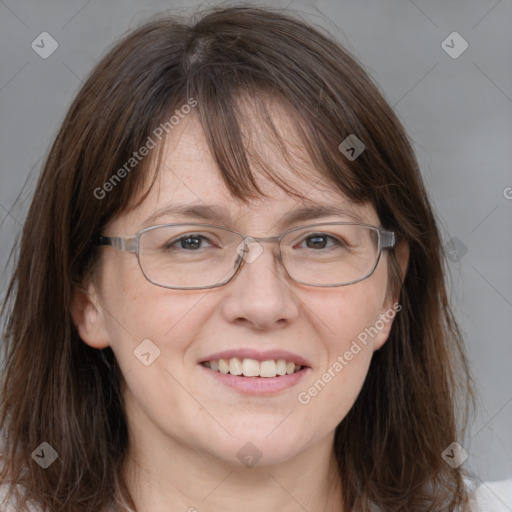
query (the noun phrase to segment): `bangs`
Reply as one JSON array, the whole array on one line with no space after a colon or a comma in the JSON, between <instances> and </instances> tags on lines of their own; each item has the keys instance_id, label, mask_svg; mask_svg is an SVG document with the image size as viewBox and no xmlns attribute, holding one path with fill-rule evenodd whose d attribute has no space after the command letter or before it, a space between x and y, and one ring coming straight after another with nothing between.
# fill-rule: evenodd
<instances>
[{"instance_id":1,"label":"bangs","mask_svg":"<svg viewBox=\"0 0 512 512\"><path fill-rule=\"evenodd\" d=\"M297 200L307 200L309 191L317 187L331 188L340 192L355 203L362 203L368 199L362 192L353 187L355 172L343 159L337 147L333 137L329 137L296 110L290 101L283 96L263 89L230 90L215 94L219 90L215 81L189 84L192 90L188 99L183 97L173 105L171 111L179 111L179 105L185 105L191 98L198 99L195 108L189 115L196 117L222 180L233 197L244 203L269 195L258 185L257 175L266 179ZM167 145L173 141L175 135L171 130L155 152L125 184L127 202L120 206L120 211L133 209L141 204L150 192L162 171L166 169L165 158ZM304 192L292 185L290 179L280 173L278 168L286 168L307 186ZM173 115L168 112L160 118L160 126Z\"/></svg>"}]
</instances>

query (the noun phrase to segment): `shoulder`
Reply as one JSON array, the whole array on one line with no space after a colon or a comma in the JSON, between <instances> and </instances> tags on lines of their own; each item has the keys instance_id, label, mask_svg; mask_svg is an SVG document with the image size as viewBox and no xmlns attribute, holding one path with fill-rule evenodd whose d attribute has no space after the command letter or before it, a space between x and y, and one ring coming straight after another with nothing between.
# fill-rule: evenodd
<instances>
[{"instance_id":1,"label":"shoulder","mask_svg":"<svg viewBox=\"0 0 512 512\"><path fill-rule=\"evenodd\" d=\"M0 483L0 512L20 512L17 501L15 496L8 496L8 492L11 484L4 483ZM32 503L28 503L26 510L28 512L42 512L42 509L38 506ZM24 493L24 488L21 486L17 486L17 487L21 495Z\"/></svg>"},{"instance_id":2,"label":"shoulder","mask_svg":"<svg viewBox=\"0 0 512 512\"><path fill-rule=\"evenodd\" d=\"M473 486L473 491L471 495L472 512L510 512L512 509L512 478L510 479L491 482L484 482Z\"/></svg>"}]
</instances>

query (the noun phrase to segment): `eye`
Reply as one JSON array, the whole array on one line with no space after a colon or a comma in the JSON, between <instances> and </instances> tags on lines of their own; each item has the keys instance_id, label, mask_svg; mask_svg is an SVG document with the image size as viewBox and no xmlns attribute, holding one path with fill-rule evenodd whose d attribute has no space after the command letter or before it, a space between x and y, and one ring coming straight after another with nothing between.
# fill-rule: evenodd
<instances>
[{"instance_id":1,"label":"eye","mask_svg":"<svg viewBox=\"0 0 512 512\"><path fill-rule=\"evenodd\" d=\"M195 234L187 234L176 239L171 240L166 243L163 248L167 250L173 249L196 250L203 248L202 245L202 241L207 241L211 247L212 245L208 238L204 236Z\"/></svg>"},{"instance_id":2,"label":"eye","mask_svg":"<svg viewBox=\"0 0 512 512\"><path fill-rule=\"evenodd\" d=\"M303 241L307 243L307 248L314 249L323 249L335 246L343 248L348 246L344 241L324 233L315 233L307 236ZM329 246L329 241L331 242Z\"/></svg>"}]
</instances>

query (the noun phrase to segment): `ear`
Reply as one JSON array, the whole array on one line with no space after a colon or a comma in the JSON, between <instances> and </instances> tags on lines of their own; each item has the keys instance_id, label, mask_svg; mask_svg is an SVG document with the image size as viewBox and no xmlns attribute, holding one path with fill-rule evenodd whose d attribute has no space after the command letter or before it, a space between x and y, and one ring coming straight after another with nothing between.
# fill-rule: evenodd
<instances>
[{"instance_id":1,"label":"ear","mask_svg":"<svg viewBox=\"0 0 512 512\"><path fill-rule=\"evenodd\" d=\"M395 317L402 308L402 306L398 302L398 296L392 296L388 293L380 314L375 326L379 331L374 340L374 351L379 350L387 340ZM410 251L409 245L406 240L402 240L395 246L394 253L400 269L402 284L404 280L408 266Z\"/></svg>"},{"instance_id":2,"label":"ear","mask_svg":"<svg viewBox=\"0 0 512 512\"><path fill-rule=\"evenodd\" d=\"M71 313L73 321L77 329L81 339L88 345L97 349L102 349L110 345L110 341L102 308L99 302L96 290L93 284L89 283L86 289L81 287L75 286L73 293L71 308Z\"/></svg>"}]
</instances>

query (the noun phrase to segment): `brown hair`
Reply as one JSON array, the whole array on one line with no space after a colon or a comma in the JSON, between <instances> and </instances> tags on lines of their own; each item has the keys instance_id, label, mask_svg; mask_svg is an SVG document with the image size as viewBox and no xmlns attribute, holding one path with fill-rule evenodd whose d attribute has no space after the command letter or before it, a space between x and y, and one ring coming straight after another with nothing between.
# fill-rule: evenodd
<instances>
[{"instance_id":1,"label":"brown hair","mask_svg":"<svg viewBox=\"0 0 512 512\"><path fill-rule=\"evenodd\" d=\"M461 335L449 305L445 285L445 263L439 232L413 151L401 124L363 68L329 34L278 10L242 6L212 9L187 21L174 16L154 20L131 32L100 61L73 102L45 162L22 233L17 263L2 310L7 320L4 336L5 367L0 410L5 458L1 479L25 486L26 497L54 510L84 511L99 510L123 496L133 506L120 475L128 440L121 390L122 379L111 348L96 351L80 340L69 312L74 288L85 281L97 258L91 241L108 222L127 209L147 189L149 168L162 157L159 149L143 160L99 200L98 192L177 108L195 98L195 110L223 179L234 197L244 200L261 195L249 166L248 147L244 147L239 106L241 98L273 98L285 106L314 166L340 191L357 203L369 201L375 208L383 227L393 231L410 246L410 258L403 284L394 250L389 259L392 288L403 308L394 321L388 341L373 356L367 379L353 407L336 429L335 446L346 509L368 510L373 502L386 511L452 510L467 501L462 468L452 469L440 456L445 448L459 438L458 421L465 425L474 394ZM31 452L45 440L59 453L56 462L43 471L31 458ZM356 134L367 149L356 159L350 162L337 147L349 134ZM290 193L296 193L260 161L260 170ZM258 101L258 108L272 131L267 101Z\"/></svg>"}]
</instances>

